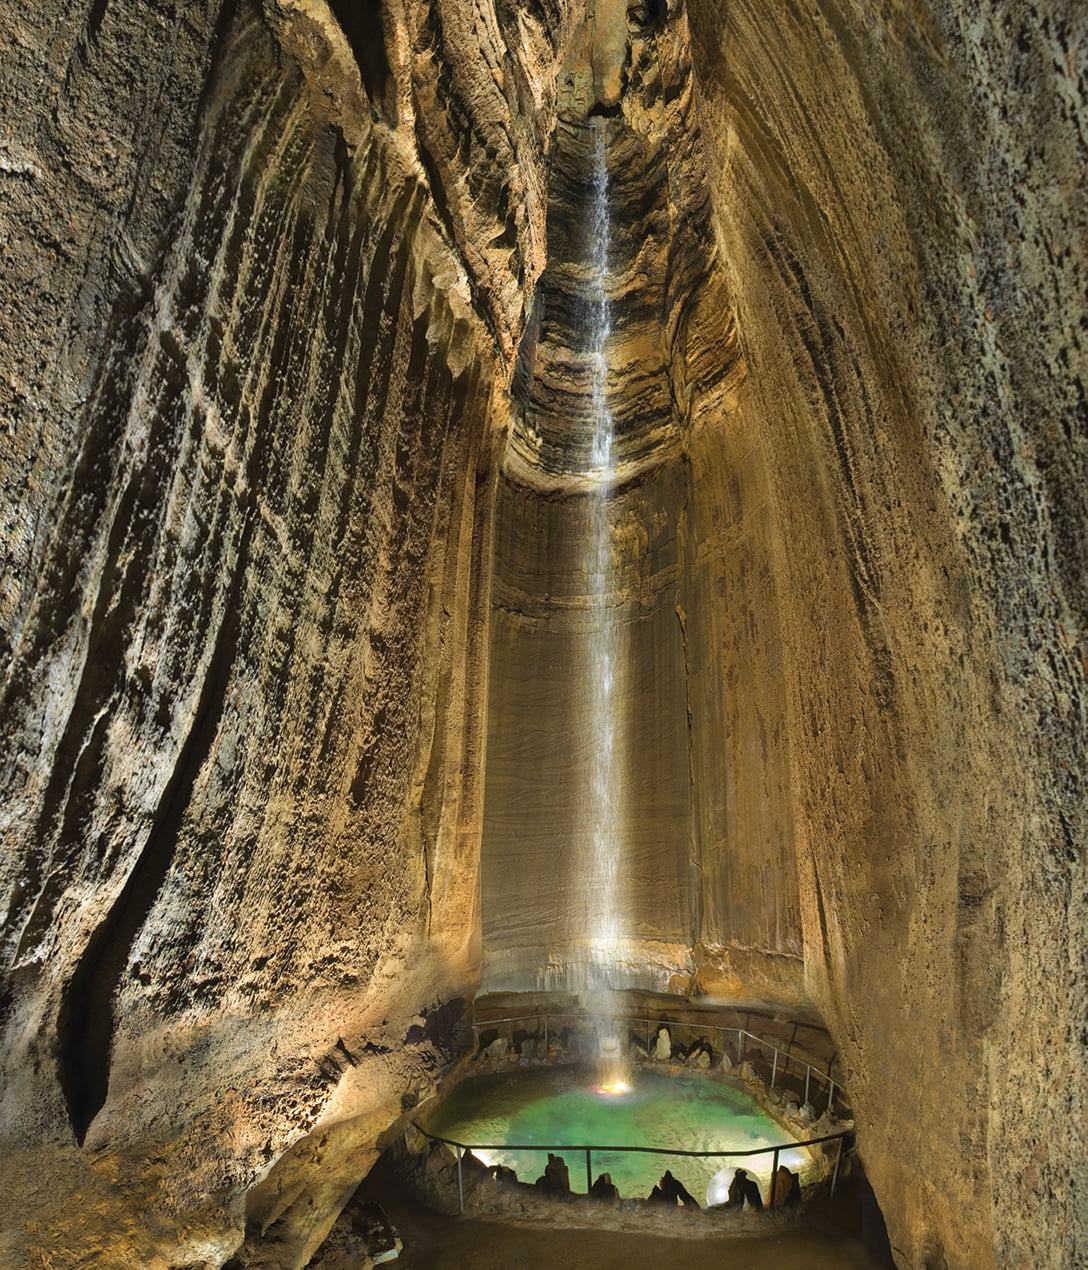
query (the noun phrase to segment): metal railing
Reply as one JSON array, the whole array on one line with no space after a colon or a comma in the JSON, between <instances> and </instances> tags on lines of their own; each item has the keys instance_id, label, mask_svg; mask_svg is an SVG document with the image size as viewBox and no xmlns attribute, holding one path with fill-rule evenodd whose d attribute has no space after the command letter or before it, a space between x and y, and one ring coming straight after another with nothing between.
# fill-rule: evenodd
<instances>
[{"instance_id":1,"label":"metal railing","mask_svg":"<svg viewBox=\"0 0 1088 1270\"><path fill-rule=\"evenodd\" d=\"M556 1153L584 1153L586 1168L586 1194L592 1190L592 1153L638 1153L700 1158L750 1157L771 1154L773 1158L766 1207L772 1207L781 1151L799 1149L836 1141L837 1149L830 1184L830 1194L834 1195L843 1149L843 1142L851 1133L847 1130L805 1141L781 1143L771 1147L763 1147L740 1151L690 1151L681 1149L635 1146L510 1144L466 1144L431 1133L413 1120L412 1126L429 1139L456 1148L459 1212L464 1214L463 1153L478 1151L526 1151Z\"/></svg>"},{"instance_id":2,"label":"metal railing","mask_svg":"<svg viewBox=\"0 0 1088 1270\"><path fill-rule=\"evenodd\" d=\"M664 1028L672 1030L680 1028L699 1033L737 1034L737 1065L745 1061L745 1040L753 1042L773 1054L770 1087L774 1088L780 1075L784 1078L791 1062L803 1066L805 1070L804 1102L811 1106L810 1089L813 1076L827 1084L827 1101L825 1112L831 1112L836 1091L844 1088L830 1076L834 1058L829 1062L827 1072L780 1048L773 1043L742 1028L664 1020L652 1020L630 1016L617 1015L611 1016L617 1023L640 1024L646 1028L646 1052L650 1051L650 1030ZM589 1017L583 1014L545 1013L502 1018L473 1023L474 1046L479 1049L480 1032L502 1024L525 1023L543 1024L543 1037L546 1049L549 1038L549 1020L570 1020L585 1027L589 1022ZM785 1060L779 1073L779 1057Z\"/></svg>"}]
</instances>

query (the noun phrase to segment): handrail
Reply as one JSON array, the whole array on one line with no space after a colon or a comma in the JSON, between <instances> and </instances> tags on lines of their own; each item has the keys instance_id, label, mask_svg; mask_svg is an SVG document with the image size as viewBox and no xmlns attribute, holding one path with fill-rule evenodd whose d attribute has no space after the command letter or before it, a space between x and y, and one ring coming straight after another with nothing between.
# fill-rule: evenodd
<instances>
[{"instance_id":1,"label":"handrail","mask_svg":"<svg viewBox=\"0 0 1088 1270\"><path fill-rule=\"evenodd\" d=\"M586 1150L649 1153L701 1158L732 1156L752 1156L816 1145L850 1136L852 1130L842 1130L810 1140L784 1142L769 1146L746 1150L694 1151L677 1148L657 1148L645 1146L568 1144L553 1145L504 1143L498 1144L468 1144L445 1138L426 1130L415 1121L411 1121L413 1127L430 1139L466 1150L525 1150L553 1152Z\"/></svg>"},{"instance_id":2,"label":"handrail","mask_svg":"<svg viewBox=\"0 0 1088 1270\"><path fill-rule=\"evenodd\" d=\"M835 1140L839 1143L830 1188L833 1197L841 1160L843 1139L850 1136L851 1130L843 1130L814 1139L797 1142L793 1141L750 1150L712 1151L693 1151L681 1149L631 1146L577 1144L560 1145L522 1144L466 1144L431 1133L414 1120L410 1124L427 1138L457 1148L459 1211L464 1212L462 1165L462 1151L494 1150L553 1152L584 1152L586 1157L587 1195L592 1187L592 1152L622 1152L673 1155L694 1158L742 1157L773 1154L767 1206L771 1208L780 1152L817 1145Z\"/></svg>"},{"instance_id":3,"label":"handrail","mask_svg":"<svg viewBox=\"0 0 1088 1270\"><path fill-rule=\"evenodd\" d=\"M473 1027L487 1026L496 1023L541 1019L545 1017L558 1018L584 1019L593 1016L584 1010L580 1012L547 1010L539 1013L531 1013L512 1016L503 1016L481 1021L474 1019ZM694 1028L705 1027L720 1031L734 1031L739 1029L734 1025L711 1024L700 1022L687 1023L677 1019L672 1019L673 1025ZM640 1016L616 1014L612 1013L609 1017L635 1022L666 1025L669 1019L651 1019ZM797 1025L827 1035L826 1029L816 1024L800 1021ZM752 1011L743 1011L749 1020Z\"/></svg>"},{"instance_id":4,"label":"handrail","mask_svg":"<svg viewBox=\"0 0 1088 1270\"><path fill-rule=\"evenodd\" d=\"M808 1104L811 1080L813 1073L828 1084L828 1099L825 1111L830 1111L834 1101L835 1091L843 1087L831 1077L830 1070L832 1059L827 1072L788 1051L782 1050L772 1042L743 1028L704 1023L690 1023L625 1015L611 1015L616 1021L641 1024L647 1027L680 1027L698 1031L712 1031L720 1033L737 1033L740 1050L739 1061L743 1061L743 1046L738 1038L745 1037L774 1052L770 1089L774 1088L778 1073L777 1061L780 1054L786 1061L786 1067L792 1060L806 1067L804 1100ZM480 1030L500 1024L524 1022L544 1023L546 1039L549 1019L567 1019L585 1023L590 1015L548 1011L542 1014L527 1014L487 1020L481 1024L474 1019L472 1026L474 1039L478 1047Z\"/></svg>"}]
</instances>

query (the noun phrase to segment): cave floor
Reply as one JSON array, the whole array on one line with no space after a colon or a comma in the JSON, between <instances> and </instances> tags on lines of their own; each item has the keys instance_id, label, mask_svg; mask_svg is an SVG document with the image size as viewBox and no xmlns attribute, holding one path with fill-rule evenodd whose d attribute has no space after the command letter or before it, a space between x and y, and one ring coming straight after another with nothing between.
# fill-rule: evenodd
<instances>
[{"instance_id":1,"label":"cave floor","mask_svg":"<svg viewBox=\"0 0 1088 1270\"><path fill-rule=\"evenodd\" d=\"M889 1263L870 1254L861 1243L850 1186L841 1189L842 1200L826 1212L812 1212L795 1229L762 1237L730 1236L695 1240L605 1231L514 1226L438 1214L411 1198L381 1160L360 1188L359 1196L380 1204L403 1241L403 1251L394 1265L410 1270L513 1270L663 1270L683 1266L685 1270L852 1270L885 1270Z\"/></svg>"}]
</instances>

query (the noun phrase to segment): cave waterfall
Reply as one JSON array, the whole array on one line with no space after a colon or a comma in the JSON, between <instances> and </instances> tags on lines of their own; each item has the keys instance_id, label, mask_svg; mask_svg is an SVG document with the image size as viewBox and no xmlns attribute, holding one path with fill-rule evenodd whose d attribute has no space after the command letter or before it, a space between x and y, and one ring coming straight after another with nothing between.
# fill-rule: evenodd
<instances>
[{"instance_id":1,"label":"cave waterfall","mask_svg":"<svg viewBox=\"0 0 1088 1270\"><path fill-rule=\"evenodd\" d=\"M619 752L617 729L617 677L620 667L620 620L612 599L616 586L609 507L616 476L613 417L608 402L608 347L611 330L611 307L608 289L610 242L609 186L604 129L596 126L594 133L589 233L587 308L592 442L590 465L595 484L589 496L586 553L589 619L585 653L586 738L588 742L586 812L589 819L589 856L585 870L586 928L590 949L588 970L591 1008L597 1016L602 1064L602 1086L610 1088L622 1082L626 1058L621 1030L612 1023L611 989L621 986L616 982L622 938L622 836L618 831Z\"/></svg>"}]
</instances>

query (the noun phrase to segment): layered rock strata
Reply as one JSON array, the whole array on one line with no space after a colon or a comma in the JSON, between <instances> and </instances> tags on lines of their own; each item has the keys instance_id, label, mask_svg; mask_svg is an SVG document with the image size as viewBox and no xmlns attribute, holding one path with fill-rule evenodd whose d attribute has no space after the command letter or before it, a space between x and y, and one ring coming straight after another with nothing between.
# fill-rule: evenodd
<instances>
[{"instance_id":1,"label":"layered rock strata","mask_svg":"<svg viewBox=\"0 0 1088 1270\"><path fill-rule=\"evenodd\" d=\"M783 659L781 723L789 739L808 986L844 1051L863 1159L885 1210L898 1265L931 1267L1068 1266L1086 1257L1083 1149L1085 950L1084 866L1085 396L1085 17L1075 6L1004 2L980 14L957 4L691 4L692 45L718 232L748 365L749 427L765 494Z\"/></svg>"},{"instance_id":2,"label":"layered rock strata","mask_svg":"<svg viewBox=\"0 0 1088 1270\"><path fill-rule=\"evenodd\" d=\"M514 382L514 415L498 493L483 862L484 985L490 990L584 987L594 977L593 926L585 914L595 905L594 822L585 782L599 738L595 682L606 671L598 652L604 626L615 624L618 673L614 702L617 753L611 779L608 840L615 855L617 929L609 981L663 989L675 975L732 999L803 1003L800 921L789 801L788 754L780 718L780 640L765 530L766 484L744 412L744 366L713 228L685 20L661 7L634 10L605 5L571 48L561 77L550 169L546 266L534 295ZM604 146L610 226L603 270L591 212L600 146ZM602 390L594 386L593 341L601 304L607 308L607 374ZM592 453L600 410L614 432L613 468L602 477ZM607 519L605 560L595 559L595 517Z\"/></svg>"},{"instance_id":3,"label":"layered rock strata","mask_svg":"<svg viewBox=\"0 0 1088 1270\"><path fill-rule=\"evenodd\" d=\"M50 13L8 14L7 93L13 112L2 177L19 332L6 342L4 781L5 952L3 1130L9 1208L0 1257L11 1266L38 1252L52 1264L219 1265L250 1228L274 1227L284 1264L304 1264L411 1089L426 1090L450 1036L426 1028L418 1013L473 988L479 792L495 400L539 248L540 182L558 23L511 11L482 28L455 5L386 12L356 38L387 53L358 67L344 35L321 4L213 7L184 17L113 3L74 9L49 43ZM499 170L508 193L501 211L491 180ZM434 135L440 101L451 137Z\"/></svg>"}]
</instances>

